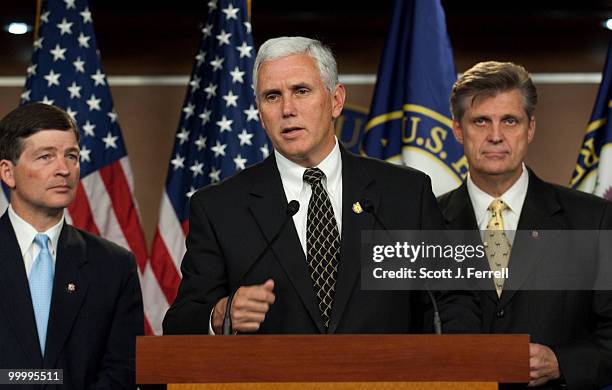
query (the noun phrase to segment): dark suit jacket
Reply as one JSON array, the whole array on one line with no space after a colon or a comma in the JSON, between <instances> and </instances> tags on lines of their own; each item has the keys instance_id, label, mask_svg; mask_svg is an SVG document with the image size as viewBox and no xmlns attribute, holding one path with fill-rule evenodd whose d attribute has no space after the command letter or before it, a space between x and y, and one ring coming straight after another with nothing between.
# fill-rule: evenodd
<instances>
[{"instance_id":1,"label":"dark suit jacket","mask_svg":"<svg viewBox=\"0 0 612 390\"><path fill-rule=\"evenodd\" d=\"M563 375L569 389L596 389L612 382L612 294L608 291L518 291L504 290L499 299L494 290L480 292L484 331L492 333L529 333L532 342L547 345L555 352ZM544 182L530 170L529 184L526 197L519 220L517 232L509 263L511 283L518 287L522 284L528 285L530 277L538 277L538 262L550 252L563 247L564 243L559 241L559 237L548 239L545 234L540 235L538 247L526 248L525 240L519 239L521 230L534 231L557 230L590 230L611 229L612 214L611 203L591 195ZM474 212L465 182L461 187L442 196L439 201L447 226L451 229L478 229ZM576 260L576 264L590 264L590 253ZM554 388L557 384L551 383L549 387ZM589 248L598 245L595 241Z\"/></svg>"},{"instance_id":2,"label":"dark suit jacket","mask_svg":"<svg viewBox=\"0 0 612 390\"><path fill-rule=\"evenodd\" d=\"M177 297L164 318L164 334L207 334L210 313L215 304L239 285L259 284L271 277L274 281L276 298L259 330L260 333L325 333L302 248L292 220L287 224L269 250L240 282L243 275L281 227L286 217L287 201L273 154L263 162L238 174L222 183L199 190L191 199L190 230L186 243L188 248L181 267L183 277ZM353 155L341 148L343 169L342 232L338 277L328 333L399 333L423 331L422 303L424 295L405 291L362 291L360 283L360 246L362 230L379 229L373 216L367 213L356 214L352 210L353 203L365 198L370 200L383 223L390 229L440 229L444 224L432 193L429 178L421 172ZM478 309L472 298L456 294L448 294L440 298L446 329L474 329L479 318L473 313ZM432 331L429 324L424 331Z\"/></svg>"},{"instance_id":3,"label":"dark suit jacket","mask_svg":"<svg viewBox=\"0 0 612 390\"><path fill-rule=\"evenodd\" d=\"M0 219L0 368L46 368L63 369L63 386L45 386L44 389L135 389L135 336L143 334L143 311L141 293L134 257L123 248L68 225L64 223L58 243L53 291L44 358L41 354L26 272L18 243L7 212ZM41 385L35 386L19 385L16 389L40 389ZM66 286L72 282L76 287L75 292L69 292Z\"/></svg>"}]
</instances>

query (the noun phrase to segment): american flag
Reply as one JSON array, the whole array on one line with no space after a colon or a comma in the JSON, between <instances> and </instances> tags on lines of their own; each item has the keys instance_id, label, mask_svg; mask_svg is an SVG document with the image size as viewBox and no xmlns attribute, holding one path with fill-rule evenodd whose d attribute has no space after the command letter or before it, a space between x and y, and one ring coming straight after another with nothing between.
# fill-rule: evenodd
<instances>
[{"instance_id":1,"label":"american flag","mask_svg":"<svg viewBox=\"0 0 612 390\"><path fill-rule=\"evenodd\" d=\"M165 190L162 196L159 221L151 252L151 266L165 297L160 313L161 317L175 297L180 280L180 264L185 251L185 239L188 229L189 199L196 189L221 180L268 156L270 150L268 140L259 122L252 84L252 71L255 53L245 0L211 0L208 4L209 11L202 28L202 35L183 107L168 171ZM154 324L154 331L158 332L161 321Z\"/></svg>"},{"instance_id":2,"label":"american flag","mask_svg":"<svg viewBox=\"0 0 612 390\"><path fill-rule=\"evenodd\" d=\"M136 257L143 285L146 290L148 262L145 241L137 207L133 195L133 182L132 173L121 131L117 121L106 76L103 71L98 53L91 13L86 0L48 0L40 16L40 35L35 41L31 64L27 69L27 76L25 89L21 96L21 103L41 102L55 105L64 109L76 120L81 132L80 157L81 177L75 201L68 209L67 221L73 225L108 239L132 251ZM150 333L149 323L145 320L145 329Z\"/></svg>"}]
</instances>

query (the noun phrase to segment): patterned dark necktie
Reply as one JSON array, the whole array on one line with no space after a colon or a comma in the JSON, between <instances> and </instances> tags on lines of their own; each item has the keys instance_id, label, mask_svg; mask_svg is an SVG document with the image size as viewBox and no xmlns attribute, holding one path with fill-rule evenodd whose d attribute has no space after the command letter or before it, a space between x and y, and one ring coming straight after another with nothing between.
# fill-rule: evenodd
<instances>
[{"instance_id":1,"label":"patterned dark necktie","mask_svg":"<svg viewBox=\"0 0 612 390\"><path fill-rule=\"evenodd\" d=\"M303 180L312 186L312 194L308 205L307 220L307 260L324 325L327 329L329 323L334 296L335 284L337 276L340 245L340 236L330 199L321 182L324 174L319 168L309 168L304 172Z\"/></svg>"}]
</instances>

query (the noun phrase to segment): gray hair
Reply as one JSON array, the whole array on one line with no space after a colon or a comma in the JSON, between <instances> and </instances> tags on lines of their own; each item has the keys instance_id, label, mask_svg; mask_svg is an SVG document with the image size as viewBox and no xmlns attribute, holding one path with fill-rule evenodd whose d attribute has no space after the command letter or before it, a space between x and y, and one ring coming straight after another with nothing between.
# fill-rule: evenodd
<instances>
[{"instance_id":1,"label":"gray hair","mask_svg":"<svg viewBox=\"0 0 612 390\"><path fill-rule=\"evenodd\" d=\"M322 44L320 41L303 37L280 37L267 40L260 47L255 62L253 72L253 86L257 91L258 71L263 62L277 59L293 55L302 54L310 55L315 61L319 68L321 80L329 92L332 92L338 83L338 74L336 61L330 48Z\"/></svg>"}]
</instances>

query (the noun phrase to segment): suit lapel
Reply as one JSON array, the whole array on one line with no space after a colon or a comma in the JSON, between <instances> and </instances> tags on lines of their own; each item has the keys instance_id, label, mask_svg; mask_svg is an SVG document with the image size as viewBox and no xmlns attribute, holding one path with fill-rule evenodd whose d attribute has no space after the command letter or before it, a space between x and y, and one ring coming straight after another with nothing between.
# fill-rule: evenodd
<instances>
[{"instance_id":1,"label":"suit lapel","mask_svg":"<svg viewBox=\"0 0 612 390\"><path fill-rule=\"evenodd\" d=\"M506 304L525 283L539 262L550 252L552 247L558 239L558 230L563 229L565 224L559 217L562 208L553 189L537 177L533 172L529 169L529 184L524 204L522 209L509 263L510 269L509 278L500 298L502 304Z\"/></svg>"},{"instance_id":2,"label":"suit lapel","mask_svg":"<svg viewBox=\"0 0 612 390\"><path fill-rule=\"evenodd\" d=\"M268 243L281 227L287 215L286 211L287 201L274 157L272 154L268 159L263 162L258 176L254 178L254 183L251 193L250 209ZM272 246L272 251L301 299L306 309L322 334L324 331L321 316L315 301L313 285L308 272L306 259L293 221L289 221ZM307 207L307 205L300 205L300 207Z\"/></svg>"},{"instance_id":3,"label":"suit lapel","mask_svg":"<svg viewBox=\"0 0 612 390\"><path fill-rule=\"evenodd\" d=\"M362 230L382 229L382 227L376 227L374 218L366 213L356 214L352 209L353 204L363 199L369 199L377 211L379 206L379 196L368 188L374 179L365 174L358 158L347 152L341 146L342 166L342 224L341 245L338 274L328 333L335 333L352 292L358 282L361 268L361 234Z\"/></svg>"},{"instance_id":4,"label":"suit lapel","mask_svg":"<svg viewBox=\"0 0 612 390\"><path fill-rule=\"evenodd\" d=\"M65 223L59 238L54 283L47 335L47 342L44 360L44 367L54 367L58 357L70 333L78 312L81 307L88 288L88 283L80 269L87 261L86 254L86 245L77 230Z\"/></svg>"},{"instance_id":5,"label":"suit lapel","mask_svg":"<svg viewBox=\"0 0 612 390\"><path fill-rule=\"evenodd\" d=\"M460 187L449 194L450 198L443 212L446 224L450 228L454 230L463 230L467 229L474 231L474 236L466 238L472 242L481 242L481 238L479 233L479 229L465 180ZM477 280L478 285L487 297L495 302L499 299L495 291L495 287L492 280L485 278ZM485 270L489 270L488 261L481 265L481 269Z\"/></svg>"},{"instance_id":6,"label":"suit lapel","mask_svg":"<svg viewBox=\"0 0 612 390\"><path fill-rule=\"evenodd\" d=\"M0 310L4 310L5 316L14 332L18 343L20 343L33 368L42 367L42 358L35 321L28 281L23 260L19 246L7 212L0 218L0 237L2 237L2 245L0 245Z\"/></svg>"}]
</instances>

